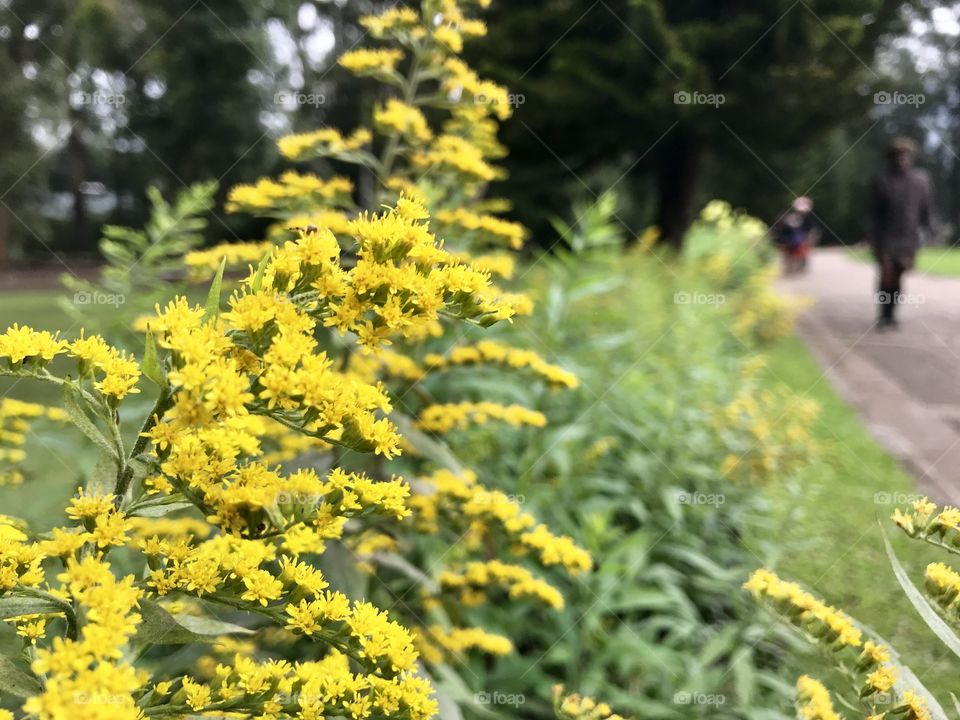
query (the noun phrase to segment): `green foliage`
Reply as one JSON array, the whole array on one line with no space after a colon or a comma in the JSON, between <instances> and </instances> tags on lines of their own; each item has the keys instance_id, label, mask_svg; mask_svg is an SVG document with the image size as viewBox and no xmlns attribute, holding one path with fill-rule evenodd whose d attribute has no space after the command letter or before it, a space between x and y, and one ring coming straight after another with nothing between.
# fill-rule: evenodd
<instances>
[{"instance_id":1,"label":"green foliage","mask_svg":"<svg viewBox=\"0 0 960 720\"><path fill-rule=\"evenodd\" d=\"M157 188L148 188L147 193L151 206L151 214L144 229L108 225L103 227L99 248L106 262L98 282L90 282L66 274L61 277L65 287L72 295L61 299L61 306L76 319L82 319L88 328L105 324L128 332L125 322L152 308L161 290L169 291L171 285L180 286L184 279L183 256L203 242L208 216L214 205L218 184L215 180L195 184L178 192L172 203L166 201ZM115 311L121 306L125 306L122 314Z\"/></svg>"},{"instance_id":2,"label":"green foliage","mask_svg":"<svg viewBox=\"0 0 960 720\"><path fill-rule=\"evenodd\" d=\"M632 197L657 196L653 213L640 201L623 215L631 225L659 224L666 238L677 241L696 204L717 195L729 197L728 184L738 187L737 201L749 204L751 212L775 217L787 207L791 192L801 193L826 172L860 135L852 136L839 152L820 155L814 175L792 173L831 128L856 123L872 106L872 86L886 83L871 66L883 35L901 30L901 7L919 4L872 0L797 2L790 0L715 3L702 0L617 0L591 5L544 0L493 6L490 22L491 42L501 50L480 65L523 100L522 121L507 129L504 140L512 150L506 194L515 201L523 222L537 230L544 228L543 215L560 210L567 197L558 187L581 193L584 184L596 190L614 183ZM693 100L695 94L702 98L719 95L723 102ZM605 168L614 171L610 180L599 176ZM764 165L781 156L773 172Z\"/></svg>"},{"instance_id":3,"label":"green foliage","mask_svg":"<svg viewBox=\"0 0 960 720\"><path fill-rule=\"evenodd\" d=\"M445 378L424 380L428 393L443 394L442 381L473 397L520 403L543 410L552 420L545 432L465 431L453 439L459 461L468 466L480 466L530 512L584 544L599 564L593 574L565 583L566 606L557 619L532 616L516 608L466 610L467 620L508 633L522 652L492 666L472 661L461 675L475 692L495 688L506 695L525 695L524 717L550 717L550 707L535 701L543 687L559 683L605 699L622 712L645 718L786 718L791 690L774 658L779 651L747 600L736 591L766 546L742 541L767 505L757 487L724 479L720 467L734 447L754 445L744 427L718 429L715 408L727 406L739 393L757 397L766 385L743 374L750 355L730 330L736 305L700 308L676 302L677 293L711 291L700 259L668 260L647 251L609 252L614 203L604 200L602 211L587 213L566 238L582 253L560 250L533 269L539 313L495 338L543 352L548 360L575 371L582 385L574 392L555 393L538 383L511 382L502 375L450 371ZM724 289L731 294L752 292L743 272ZM767 263L748 248L744 263L758 273ZM483 707L467 707L469 716L484 717ZM796 647L790 636L773 634L782 643Z\"/></svg>"}]
</instances>

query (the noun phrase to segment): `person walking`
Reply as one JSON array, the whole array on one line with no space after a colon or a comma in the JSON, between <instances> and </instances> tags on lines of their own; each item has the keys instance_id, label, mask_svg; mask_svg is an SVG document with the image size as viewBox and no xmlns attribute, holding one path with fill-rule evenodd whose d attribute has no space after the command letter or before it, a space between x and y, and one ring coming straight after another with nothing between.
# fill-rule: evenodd
<instances>
[{"instance_id":1,"label":"person walking","mask_svg":"<svg viewBox=\"0 0 960 720\"><path fill-rule=\"evenodd\" d=\"M795 199L790 210L775 223L772 230L775 244L779 247L783 257L784 274L789 275L801 273L806 270L811 249L819 236L819 232L814 221L813 208L813 200L805 195Z\"/></svg>"},{"instance_id":2,"label":"person walking","mask_svg":"<svg viewBox=\"0 0 960 720\"><path fill-rule=\"evenodd\" d=\"M887 166L874 181L868 240L872 247L879 271L879 286L876 298L879 306L878 328L885 329L896 328L895 308L901 300L903 276L905 272L913 268L921 240L920 229L932 230L933 214L933 195L931 182L927 172L914 166L918 146L911 138L897 137L888 146Z\"/></svg>"}]
</instances>

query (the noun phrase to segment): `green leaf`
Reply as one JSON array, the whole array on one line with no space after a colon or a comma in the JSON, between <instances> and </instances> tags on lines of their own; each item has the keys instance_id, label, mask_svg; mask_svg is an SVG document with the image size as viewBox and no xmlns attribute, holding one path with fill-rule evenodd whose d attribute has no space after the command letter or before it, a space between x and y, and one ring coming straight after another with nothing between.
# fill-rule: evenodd
<instances>
[{"instance_id":1,"label":"green leaf","mask_svg":"<svg viewBox=\"0 0 960 720\"><path fill-rule=\"evenodd\" d=\"M909 577L897 557L882 525L881 531L887 555L895 576L908 599L924 621L943 643L956 655L960 658L960 639L940 616L926 598L914 584Z\"/></svg>"},{"instance_id":2,"label":"green leaf","mask_svg":"<svg viewBox=\"0 0 960 720\"><path fill-rule=\"evenodd\" d=\"M146 335L144 353L141 368L144 375L154 383L163 388L167 386L166 376L160 363L153 333L148 329Z\"/></svg>"},{"instance_id":3,"label":"green leaf","mask_svg":"<svg viewBox=\"0 0 960 720\"><path fill-rule=\"evenodd\" d=\"M37 614L66 613L72 614L73 610L69 604L52 596L48 597L42 597L18 595L11 595L0 599L0 619L14 618L26 615Z\"/></svg>"},{"instance_id":4,"label":"green leaf","mask_svg":"<svg viewBox=\"0 0 960 720\"><path fill-rule=\"evenodd\" d=\"M157 603L149 600L141 600L139 604L142 620L138 628L135 640L138 644L171 645L178 645L213 641L219 636L227 634L250 634L252 631L237 625L210 618L171 614Z\"/></svg>"},{"instance_id":5,"label":"green leaf","mask_svg":"<svg viewBox=\"0 0 960 720\"><path fill-rule=\"evenodd\" d=\"M427 590L432 594L436 594L438 591L437 582L424 573L424 572L397 553L383 552L374 553L373 559L376 564L393 569Z\"/></svg>"},{"instance_id":6,"label":"green leaf","mask_svg":"<svg viewBox=\"0 0 960 720\"><path fill-rule=\"evenodd\" d=\"M12 661L4 656L0 656L0 694L8 694L15 697L24 698L38 694L41 690L41 685L35 677L24 672L17 668Z\"/></svg>"},{"instance_id":7,"label":"green leaf","mask_svg":"<svg viewBox=\"0 0 960 720\"><path fill-rule=\"evenodd\" d=\"M226 258L224 257L221 262L216 274L212 282L205 305L205 319L210 320L217 318L220 310L220 301L222 281L223 275L225 270Z\"/></svg>"},{"instance_id":8,"label":"green leaf","mask_svg":"<svg viewBox=\"0 0 960 720\"><path fill-rule=\"evenodd\" d=\"M80 392L71 384L64 384L63 405L71 421L91 440L99 447L106 451L114 458L119 460L117 449L104 435L101 431L85 412L81 404Z\"/></svg>"},{"instance_id":9,"label":"green leaf","mask_svg":"<svg viewBox=\"0 0 960 720\"><path fill-rule=\"evenodd\" d=\"M357 567L359 561L351 551L338 542L332 541L327 546L325 551L317 559L317 564L324 576L329 581L332 590L340 591L349 598L355 600L366 598L369 581L368 576Z\"/></svg>"},{"instance_id":10,"label":"green leaf","mask_svg":"<svg viewBox=\"0 0 960 720\"><path fill-rule=\"evenodd\" d=\"M259 264L252 283L252 293L258 293L261 289L266 268L270 261L272 254L268 252L261 260Z\"/></svg>"},{"instance_id":11,"label":"green leaf","mask_svg":"<svg viewBox=\"0 0 960 720\"><path fill-rule=\"evenodd\" d=\"M417 450L440 467L448 469L456 473L462 473L465 469L446 444L429 436L418 429L408 417L398 413L390 414L390 420L396 424L401 435L405 437Z\"/></svg>"},{"instance_id":12,"label":"green leaf","mask_svg":"<svg viewBox=\"0 0 960 720\"><path fill-rule=\"evenodd\" d=\"M164 516L177 511L194 507L193 503L185 499L181 494L178 493L173 495L147 499L132 506L126 511L127 515L134 516L155 518Z\"/></svg>"},{"instance_id":13,"label":"green leaf","mask_svg":"<svg viewBox=\"0 0 960 720\"><path fill-rule=\"evenodd\" d=\"M97 460L91 472L87 477L85 486L88 492L104 495L112 493L116 483L118 465L115 454L102 450L97 450Z\"/></svg>"}]
</instances>

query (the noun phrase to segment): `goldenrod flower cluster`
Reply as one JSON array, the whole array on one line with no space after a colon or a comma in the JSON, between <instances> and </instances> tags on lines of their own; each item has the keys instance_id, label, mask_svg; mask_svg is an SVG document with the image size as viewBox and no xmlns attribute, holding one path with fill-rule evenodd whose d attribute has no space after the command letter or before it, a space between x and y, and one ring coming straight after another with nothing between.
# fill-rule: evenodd
<instances>
[{"instance_id":1,"label":"goldenrod flower cluster","mask_svg":"<svg viewBox=\"0 0 960 720\"><path fill-rule=\"evenodd\" d=\"M485 593L494 588L502 588L511 599L524 598L536 599L555 609L561 609L565 606L563 596L557 589L535 576L528 570L520 566L495 560L487 562L469 562L462 573L444 570L439 579L443 589L454 589L459 591L461 603L468 606L479 604L485 600Z\"/></svg>"},{"instance_id":2,"label":"goldenrod flower cluster","mask_svg":"<svg viewBox=\"0 0 960 720\"><path fill-rule=\"evenodd\" d=\"M378 130L386 134L395 133L407 137L414 142L426 143L432 139L433 134L422 111L397 99L392 98L387 101L385 106L377 108L374 113L373 121Z\"/></svg>"},{"instance_id":3,"label":"goldenrod flower cluster","mask_svg":"<svg viewBox=\"0 0 960 720\"><path fill-rule=\"evenodd\" d=\"M796 696L798 716L801 720L842 720L841 716L835 711L829 692L820 682L808 676L804 675L798 678L796 686Z\"/></svg>"},{"instance_id":4,"label":"goldenrod flower cluster","mask_svg":"<svg viewBox=\"0 0 960 720\"><path fill-rule=\"evenodd\" d=\"M372 137L370 131L362 128L347 136L342 135L338 130L327 128L306 133L286 136L278 140L278 148L285 157L294 160L307 160L325 153L335 156L354 152L370 144Z\"/></svg>"},{"instance_id":5,"label":"goldenrod flower cluster","mask_svg":"<svg viewBox=\"0 0 960 720\"><path fill-rule=\"evenodd\" d=\"M535 409L482 402L459 404L442 389L424 393L410 412L397 389L417 384L430 370L487 363L503 369L528 369L557 387L576 387L576 378L531 352L497 343L472 343L440 355L441 337L453 320L483 327L532 310L529 298L495 288L490 274L511 275L513 260L499 253L473 258L472 250L492 244L520 247L526 230L494 215L507 208L482 199L483 183L498 176L496 122L511 113L507 90L479 78L457 56L464 39L486 32L455 0L430 0L422 13L402 6L363 20L372 35L391 47L350 51L340 65L400 88L400 97L386 97L368 124L347 135L330 128L280 139L283 156L305 161L321 156L364 165L382 185L364 209L355 205L350 181L294 172L232 189L227 209L261 214L277 221L264 241L192 251L184 260L192 278L214 278L204 307L179 296L157 303L155 314L137 322L146 339L141 361L94 334L72 340L15 325L0 336L0 374L55 384L65 389L66 415L101 452L94 479L71 497L64 524L38 537L17 520L0 517L0 598L22 602L22 614L11 614L37 685L22 707L39 720L113 720L194 715L316 720L326 717L427 720L439 707L422 667L475 651L498 656L512 651L511 639L474 626L465 607L489 598L529 598L560 609L564 595L529 567L546 566L574 574L589 571L593 560L571 537L557 536L501 491L486 488L468 471L436 470L418 426L436 431L494 419L540 427L547 418ZM431 624L401 607L389 614L374 603L376 592L346 591L325 562L343 552L357 554L349 568L380 572L390 559L412 576ZM211 623L213 645L149 674L140 660L170 634L186 644ZM125 425L133 412L123 399L141 390L155 401L135 435ZM464 540L445 565L434 551L441 532ZM404 473L412 482L393 475L390 461L401 452L400 427L409 428ZM29 412L4 403L0 413L21 436ZM72 358L68 377L52 373L52 359ZM230 608L237 626L213 618L214 607ZM430 124L445 107L450 116L436 128ZM272 648L300 661L275 659ZM516 562L494 556L499 547Z\"/></svg>"},{"instance_id":6,"label":"goldenrod flower cluster","mask_svg":"<svg viewBox=\"0 0 960 720\"><path fill-rule=\"evenodd\" d=\"M438 518L444 517L448 523L467 522L470 535L463 540L468 544L482 544L482 539L487 532L502 533L517 552L533 553L543 565L560 565L573 574L585 572L592 568L592 559L586 551L576 545L570 537L554 535L544 524L539 524L531 514L524 512L516 501L500 491L490 490L477 482L475 474L469 471L459 474L445 469L419 479L426 491L411 498L410 505L418 526L426 532L438 532Z\"/></svg>"},{"instance_id":7,"label":"goldenrod flower cluster","mask_svg":"<svg viewBox=\"0 0 960 720\"><path fill-rule=\"evenodd\" d=\"M60 422L66 421L67 417L63 410L34 403L25 402L10 398L1 398L0 403L0 486L21 484L25 478L20 465L26 459L25 442L33 422L43 418Z\"/></svg>"},{"instance_id":8,"label":"goldenrod flower cluster","mask_svg":"<svg viewBox=\"0 0 960 720\"><path fill-rule=\"evenodd\" d=\"M118 580L108 564L89 555L80 560L72 557L67 560L65 571L56 578L62 583L58 591L64 613L72 616L66 638L57 638L49 649L37 648L31 670L45 679L43 690L25 701L24 711L42 718L61 718L72 717L96 719L106 717L137 717L139 713L133 694L147 682L147 674L131 665L123 656L123 648L134 633L141 618L136 611L138 602L143 593L134 583L134 577L130 575ZM76 628L77 607L85 619L81 629Z\"/></svg>"},{"instance_id":9,"label":"goldenrod flower cluster","mask_svg":"<svg viewBox=\"0 0 960 720\"><path fill-rule=\"evenodd\" d=\"M495 216L476 213L460 208L450 211L441 211L436 214L436 220L439 225L450 232L465 231L476 234L478 241L493 244L506 243L511 249L518 250L522 248L527 236L527 230L520 224L502 219Z\"/></svg>"},{"instance_id":10,"label":"goldenrod flower cluster","mask_svg":"<svg viewBox=\"0 0 960 720\"><path fill-rule=\"evenodd\" d=\"M334 177L327 181L311 174L302 175L294 171L287 171L280 176L279 182L264 178L252 185L238 185L231 189L226 207L227 212L249 212L261 214L304 212L309 212L318 205L331 205L342 206L351 204L350 195L353 190L353 183L345 177Z\"/></svg>"},{"instance_id":11,"label":"goldenrod flower cluster","mask_svg":"<svg viewBox=\"0 0 960 720\"><path fill-rule=\"evenodd\" d=\"M785 297L775 291L773 282L780 271L775 264L763 261L763 253L757 251L757 247L766 242L767 227L763 222L740 211L735 211L728 202L714 200L704 208L699 219L693 227L687 260L695 265L698 273L709 280L712 287L726 294L733 316L731 327L735 335L745 340L768 342L784 337L791 331L804 302Z\"/></svg>"},{"instance_id":12,"label":"goldenrod flower cluster","mask_svg":"<svg viewBox=\"0 0 960 720\"><path fill-rule=\"evenodd\" d=\"M783 581L775 574L763 568L753 573L744 586L755 598L764 602L782 618L800 630L823 650L831 660L854 685L852 689L874 718L930 718L925 700L911 688L901 690L897 687L899 669L891 663L891 654L885 646L863 639L863 631L844 614L808 593L795 583ZM799 718L840 718L834 710L828 691L816 680L803 675L797 683L797 701Z\"/></svg>"},{"instance_id":13,"label":"goldenrod flower cluster","mask_svg":"<svg viewBox=\"0 0 960 720\"><path fill-rule=\"evenodd\" d=\"M781 580L777 575L763 568L754 572L744 586L756 599L762 599L770 603L775 610L782 614L791 622L833 650L839 650L845 648L860 648L862 644L862 633L845 614L835 608L825 604L794 583Z\"/></svg>"},{"instance_id":14,"label":"goldenrod flower cluster","mask_svg":"<svg viewBox=\"0 0 960 720\"><path fill-rule=\"evenodd\" d=\"M507 655L513 651L513 643L506 637L490 633L480 628L446 628L436 625L430 625L424 633L416 632L415 642L421 655L427 662L440 663L449 658L462 661L465 655L473 650L496 656Z\"/></svg>"},{"instance_id":15,"label":"goldenrod flower cluster","mask_svg":"<svg viewBox=\"0 0 960 720\"><path fill-rule=\"evenodd\" d=\"M809 426L818 419L819 407L815 400L765 388L760 392L748 387L738 392L727 405L714 411L714 424L722 435L736 435L729 441L732 451L725 459L721 467L723 477L755 483L766 482L789 474L804 466L815 451ZM746 366L743 371L748 375L752 372L752 368Z\"/></svg>"},{"instance_id":16,"label":"goldenrod flower cluster","mask_svg":"<svg viewBox=\"0 0 960 720\"><path fill-rule=\"evenodd\" d=\"M190 279L195 281L208 280L214 276L222 262L226 269L246 268L250 265L258 263L272 249L275 243L268 241L261 242L229 243L221 243L204 250L195 250L187 253L184 257L184 262L188 269ZM145 318L138 329L146 330L146 320Z\"/></svg>"},{"instance_id":17,"label":"goldenrod flower cluster","mask_svg":"<svg viewBox=\"0 0 960 720\"><path fill-rule=\"evenodd\" d=\"M614 713L611 707L606 702L599 702L592 698L579 695L575 693L566 694L562 685L555 685L552 691L555 712L559 720L626 720L621 715Z\"/></svg>"},{"instance_id":18,"label":"goldenrod flower cluster","mask_svg":"<svg viewBox=\"0 0 960 720\"><path fill-rule=\"evenodd\" d=\"M505 405L489 401L474 402L462 401L464 402L429 405L421 411L418 423L421 428L437 433L446 433L456 429L464 429L472 425L483 425L491 421L503 421L514 427L526 425L536 427L545 427L547 418L542 413L517 404Z\"/></svg>"},{"instance_id":19,"label":"goldenrod flower cluster","mask_svg":"<svg viewBox=\"0 0 960 720\"><path fill-rule=\"evenodd\" d=\"M379 72L393 73L397 66L404 58L404 51L397 49L373 49L361 48L349 51L340 56L338 62L345 68L359 75L372 74Z\"/></svg>"},{"instance_id":20,"label":"goldenrod flower cluster","mask_svg":"<svg viewBox=\"0 0 960 720\"><path fill-rule=\"evenodd\" d=\"M912 502L912 511L896 508L892 516L892 520L911 537L927 540L936 544L940 543L945 545L949 548L960 547L960 509L952 506L946 506L940 508L926 497Z\"/></svg>"},{"instance_id":21,"label":"goldenrod flower cluster","mask_svg":"<svg viewBox=\"0 0 960 720\"><path fill-rule=\"evenodd\" d=\"M57 356L65 354L76 359L77 382L92 381L92 386L109 404L114 405L128 394L140 392L136 387L140 377L140 368L136 361L128 354L111 346L100 336L81 337L71 342L61 339L46 331L36 331L29 327L15 324L0 336L0 358L5 358L7 362L5 374L42 379L61 384L65 382L52 376L46 369L46 365Z\"/></svg>"},{"instance_id":22,"label":"goldenrod flower cluster","mask_svg":"<svg viewBox=\"0 0 960 720\"><path fill-rule=\"evenodd\" d=\"M425 356L424 363L429 370L436 370L460 365L501 364L515 369L528 368L545 379L553 387L575 388L579 385L576 376L560 367L547 362L538 354L529 350L516 348L494 341L481 341L473 345L455 346L445 355L432 353Z\"/></svg>"}]
</instances>

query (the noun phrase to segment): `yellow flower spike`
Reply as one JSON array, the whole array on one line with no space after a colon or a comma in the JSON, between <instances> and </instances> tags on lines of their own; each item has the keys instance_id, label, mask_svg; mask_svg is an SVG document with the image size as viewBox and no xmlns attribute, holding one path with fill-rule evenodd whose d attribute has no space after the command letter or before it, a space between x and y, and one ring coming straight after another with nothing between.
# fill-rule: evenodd
<instances>
[{"instance_id":1,"label":"yellow flower spike","mask_svg":"<svg viewBox=\"0 0 960 720\"><path fill-rule=\"evenodd\" d=\"M876 693L887 693L894 687L897 677L897 668L888 665L879 667L867 676L865 685L861 692L863 697Z\"/></svg>"},{"instance_id":2,"label":"yellow flower spike","mask_svg":"<svg viewBox=\"0 0 960 720\"><path fill-rule=\"evenodd\" d=\"M404 51L396 49L377 49L375 50L362 48L349 51L340 56L338 63L352 72L359 74L367 74L379 71L388 72L393 72L404 57Z\"/></svg>"},{"instance_id":3,"label":"yellow flower spike","mask_svg":"<svg viewBox=\"0 0 960 720\"><path fill-rule=\"evenodd\" d=\"M842 720L841 716L835 711L828 691L820 682L808 676L804 675L798 678L796 689L797 703L799 716L805 720Z\"/></svg>"}]
</instances>

